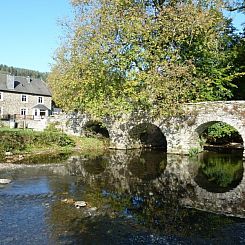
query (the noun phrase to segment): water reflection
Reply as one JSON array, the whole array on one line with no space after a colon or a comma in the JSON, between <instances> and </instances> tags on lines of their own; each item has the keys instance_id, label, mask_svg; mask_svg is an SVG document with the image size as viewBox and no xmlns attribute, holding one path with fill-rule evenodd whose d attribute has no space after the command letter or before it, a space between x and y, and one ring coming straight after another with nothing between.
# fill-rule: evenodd
<instances>
[{"instance_id":1,"label":"water reflection","mask_svg":"<svg viewBox=\"0 0 245 245\"><path fill-rule=\"evenodd\" d=\"M204 155L198 160L176 155L167 155L160 151L114 151L109 154L90 158L82 155L71 156L65 164L45 168L36 166L26 169L0 171L0 176L11 177L14 183L0 190L0 237L13 236L22 236L24 227L31 236L23 243L27 244L33 242L31 227L28 226L28 216L35 217L40 221L38 225L39 233L35 236L44 236L45 244L199 244L210 244L217 242L233 242L234 236L245 241L245 234L242 233L244 220L217 214L224 214L245 217L245 185L243 177L243 166L240 158L217 155ZM73 200L85 200L89 205L83 209L76 209L73 204ZM14 233L5 227L18 226ZM223 237L224 231L229 235L228 239ZM24 215L26 215L26 219L18 219ZM36 209L39 213L35 214Z\"/></svg>"},{"instance_id":2,"label":"water reflection","mask_svg":"<svg viewBox=\"0 0 245 245\"><path fill-rule=\"evenodd\" d=\"M140 156L134 156L132 160L130 160L128 164L128 168L132 175L136 176L141 179L145 180L149 180L154 179L160 176L164 171L166 167L167 163L167 154L162 151L158 150L142 150Z\"/></svg>"},{"instance_id":3,"label":"water reflection","mask_svg":"<svg viewBox=\"0 0 245 245\"><path fill-rule=\"evenodd\" d=\"M199 167L197 176L195 178L196 183L201 187L205 189L210 192L215 192L220 193L229 191L233 189L240 184L243 177L243 170L244 172L243 165L242 156L233 154L234 155L228 154L221 154L209 152L205 152L201 157L199 161L200 166Z\"/></svg>"}]
</instances>

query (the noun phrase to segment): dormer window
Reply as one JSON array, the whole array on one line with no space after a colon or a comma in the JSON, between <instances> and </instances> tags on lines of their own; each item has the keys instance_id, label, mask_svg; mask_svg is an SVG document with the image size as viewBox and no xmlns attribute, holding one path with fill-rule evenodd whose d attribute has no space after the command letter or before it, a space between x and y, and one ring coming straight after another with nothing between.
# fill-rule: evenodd
<instances>
[{"instance_id":1,"label":"dormer window","mask_svg":"<svg viewBox=\"0 0 245 245\"><path fill-rule=\"evenodd\" d=\"M21 101L24 102L28 102L28 100L27 95L23 94L21 96Z\"/></svg>"},{"instance_id":2,"label":"dormer window","mask_svg":"<svg viewBox=\"0 0 245 245\"><path fill-rule=\"evenodd\" d=\"M38 97L38 104L42 104L43 102L43 97L39 96L41 97Z\"/></svg>"}]
</instances>

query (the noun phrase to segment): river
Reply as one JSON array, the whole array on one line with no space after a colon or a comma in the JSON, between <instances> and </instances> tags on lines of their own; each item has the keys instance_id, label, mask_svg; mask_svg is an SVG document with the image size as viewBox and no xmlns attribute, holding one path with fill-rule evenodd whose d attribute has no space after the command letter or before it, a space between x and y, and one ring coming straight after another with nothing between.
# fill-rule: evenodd
<instances>
[{"instance_id":1,"label":"river","mask_svg":"<svg viewBox=\"0 0 245 245\"><path fill-rule=\"evenodd\" d=\"M9 178L13 182L0 186L0 245L35 244L199 244L245 244L245 188L244 167L241 154L234 154L204 153L192 158L164 153L160 151L147 150L133 150L131 151L111 151L102 156L80 155L62 155L57 158L50 157L28 159L14 165L2 164L0 168L0 178ZM87 207L75 208L74 201L86 201Z\"/></svg>"}]
</instances>

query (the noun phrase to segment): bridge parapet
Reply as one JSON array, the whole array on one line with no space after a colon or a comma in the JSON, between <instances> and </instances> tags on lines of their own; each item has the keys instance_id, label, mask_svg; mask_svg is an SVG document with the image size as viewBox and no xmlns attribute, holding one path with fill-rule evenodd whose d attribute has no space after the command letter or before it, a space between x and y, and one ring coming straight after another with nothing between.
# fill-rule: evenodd
<instances>
[{"instance_id":1,"label":"bridge parapet","mask_svg":"<svg viewBox=\"0 0 245 245\"><path fill-rule=\"evenodd\" d=\"M244 142L245 138L245 101L216 101L214 102L208 102L190 103L184 105L185 112L183 116L179 117L165 118L153 118L143 111L129 115L123 114L119 117L115 118L105 118L102 120L109 133L111 144L111 148L120 149L129 149L142 147L142 141L140 138L142 134L137 138L132 137L132 130L141 125L152 125L159 129L166 139L168 153L184 154L188 154L192 148L200 148L200 140L199 135L210 125L216 122L224 122L234 127L239 132ZM58 122L60 128L67 133L72 134L81 135L83 132L84 126L93 118L85 114L64 114L58 117L50 118L50 122Z\"/></svg>"}]
</instances>

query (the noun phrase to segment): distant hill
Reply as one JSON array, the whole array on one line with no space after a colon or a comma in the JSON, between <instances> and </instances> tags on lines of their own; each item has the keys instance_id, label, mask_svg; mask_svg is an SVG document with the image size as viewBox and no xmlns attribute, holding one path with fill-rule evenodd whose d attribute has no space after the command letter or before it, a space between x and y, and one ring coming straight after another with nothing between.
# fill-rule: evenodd
<instances>
[{"instance_id":1,"label":"distant hill","mask_svg":"<svg viewBox=\"0 0 245 245\"><path fill-rule=\"evenodd\" d=\"M46 72L40 72L38 71L14 67L1 64L0 65L0 73L11 74L17 76L29 76L33 78L39 78L44 80L45 81L48 75L48 73Z\"/></svg>"}]
</instances>

